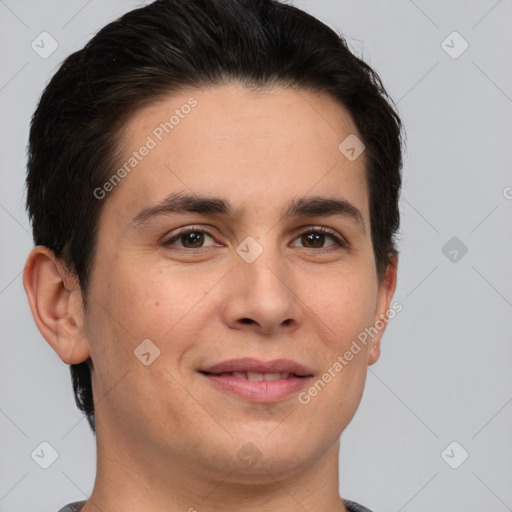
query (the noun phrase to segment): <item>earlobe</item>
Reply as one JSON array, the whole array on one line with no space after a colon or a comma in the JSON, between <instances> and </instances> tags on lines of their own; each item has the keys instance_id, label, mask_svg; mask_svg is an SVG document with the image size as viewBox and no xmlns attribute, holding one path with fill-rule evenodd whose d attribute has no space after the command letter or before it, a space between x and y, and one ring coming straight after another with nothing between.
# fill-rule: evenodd
<instances>
[{"instance_id":1,"label":"earlobe","mask_svg":"<svg viewBox=\"0 0 512 512\"><path fill-rule=\"evenodd\" d=\"M396 289L397 279L398 255L393 253L389 258L390 259L379 287L377 305L374 320L374 326L379 331L373 338L369 354L368 366L376 363L380 356L381 348L381 338L385 330L388 321L391 302Z\"/></svg>"},{"instance_id":2,"label":"earlobe","mask_svg":"<svg viewBox=\"0 0 512 512\"><path fill-rule=\"evenodd\" d=\"M368 364L370 366L376 363L378 360L380 356L380 338L382 334L382 332L378 332L380 333L375 337L379 339L374 339L369 353Z\"/></svg>"},{"instance_id":3,"label":"earlobe","mask_svg":"<svg viewBox=\"0 0 512 512\"><path fill-rule=\"evenodd\" d=\"M34 320L39 330L43 336L63 361L68 364L76 364L87 360L90 355L83 328L83 313L81 305L81 292L78 282L48 248L41 246L37 246L32 249L27 259L23 276L23 284Z\"/></svg>"}]
</instances>

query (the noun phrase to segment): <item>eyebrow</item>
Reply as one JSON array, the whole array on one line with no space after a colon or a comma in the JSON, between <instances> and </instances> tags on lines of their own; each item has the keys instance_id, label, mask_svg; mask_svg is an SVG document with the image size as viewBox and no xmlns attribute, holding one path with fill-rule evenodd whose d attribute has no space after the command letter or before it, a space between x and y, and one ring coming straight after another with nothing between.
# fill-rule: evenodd
<instances>
[{"instance_id":1,"label":"eyebrow","mask_svg":"<svg viewBox=\"0 0 512 512\"><path fill-rule=\"evenodd\" d=\"M141 225L156 217L176 213L195 213L239 218L242 212L234 207L228 200L222 198L202 196L182 193L172 193L157 205L145 208L138 213L132 220L132 224ZM302 197L291 200L285 209L282 218L288 218L312 216L319 217L337 216L354 220L365 234L366 232L364 218L359 209L347 200L339 198L314 197Z\"/></svg>"}]
</instances>

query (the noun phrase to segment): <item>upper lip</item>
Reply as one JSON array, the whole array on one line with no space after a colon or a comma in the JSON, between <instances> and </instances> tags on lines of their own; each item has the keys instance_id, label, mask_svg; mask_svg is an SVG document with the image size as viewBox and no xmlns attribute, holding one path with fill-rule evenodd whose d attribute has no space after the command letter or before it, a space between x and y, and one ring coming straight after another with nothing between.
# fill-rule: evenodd
<instances>
[{"instance_id":1,"label":"upper lip","mask_svg":"<svg viewBox=\"0 0 512 512\"><path fill-rule=\"evenodd\" d=\"M291 360L283 359L279 359L268 361L264 361L252 358L242 358L240 359L234 359L226 361L203 368L198 371L205 373L220 374L220 373L243 372L268 373L292 373L298 376L312 376L311 372L303 365Z\"/></svg>"}]
</instances>

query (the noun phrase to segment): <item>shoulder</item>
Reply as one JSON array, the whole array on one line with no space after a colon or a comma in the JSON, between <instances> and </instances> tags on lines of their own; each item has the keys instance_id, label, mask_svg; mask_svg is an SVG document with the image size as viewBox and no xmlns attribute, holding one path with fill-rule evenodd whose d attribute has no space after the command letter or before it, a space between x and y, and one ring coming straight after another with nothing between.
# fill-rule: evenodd
<instances>
[{"instance_id":1,"label":"shoulder","mask_svg":"<svg viewBox=\"0 0 512 512\"><path fill-rule=\"evenodd\" d=\"M347 500L343 500L344 503L346 507L349 512L372 512L371 510L355 502Z\"/></svg>"},{"instance_id":2,"label":"shoulder","mask_svg":"<svg viewBox=\"0 0 512 512\"><path fill-rule=\"evenodd\" d=\"M87 502L85 501L79 501L81 502L77 502L71 503L60 509L58 512L78 512L78 510Z\"/></svg>"}]
</instances>

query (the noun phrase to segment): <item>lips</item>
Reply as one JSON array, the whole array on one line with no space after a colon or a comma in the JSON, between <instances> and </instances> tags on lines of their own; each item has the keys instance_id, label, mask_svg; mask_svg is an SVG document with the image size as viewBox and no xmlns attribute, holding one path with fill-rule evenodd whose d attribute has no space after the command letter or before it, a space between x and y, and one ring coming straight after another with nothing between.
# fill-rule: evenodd
<instances>
[{"instance_id":1,"label":"lips","mask_svg":"<svg viewBox=\"0 0 512 512\"><path fill-rule=\"evenodd\" d=\"M234 359L216 364L200 370L201 372L219 375L223 373L229 373L231 374L235 372L263 374L293 374L299 377L306 377L312 375L310 371L303 365L287 359L281 359L270 361L263 361L252 358L246 358L242 359Z\"/></svg>"},{"instance_id":2,"label":"lips","mask_svg":"<svg viewBox=\"0 0 512 512\"><path fill-rule=\"evenodd\" d=\"M200 371L215 388L224 392L233 393L246 400L256 402L277 402L297 392L304 387L313 375L305 366L290 360L284 360L262 361L254 359L235 359L210 366Z\"/></svg>"},{"instance_id":3,"label":"lips","mask_svg":"<svg viewBox=\"0 0 512 512\"><path fill-rule=\"evenodd\" d=\"M293 373L285 372L266 373L254 372L249 371L249 372L236 371L234 372L224 372L220 374L215 374L221 377L230 376L241 379L248 380L253 382L264 381L269 381L269 382L287 379L290 375L294 375Z\"/></svg>"}]
</instances>

